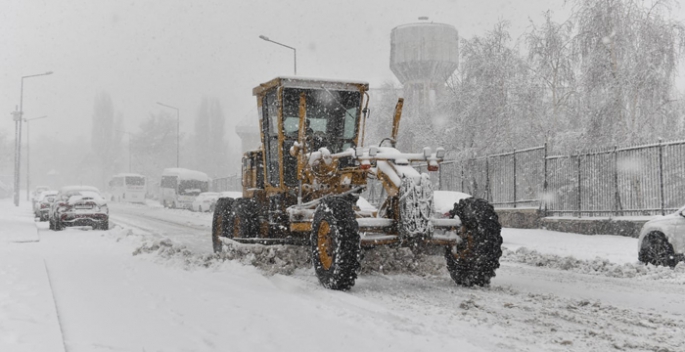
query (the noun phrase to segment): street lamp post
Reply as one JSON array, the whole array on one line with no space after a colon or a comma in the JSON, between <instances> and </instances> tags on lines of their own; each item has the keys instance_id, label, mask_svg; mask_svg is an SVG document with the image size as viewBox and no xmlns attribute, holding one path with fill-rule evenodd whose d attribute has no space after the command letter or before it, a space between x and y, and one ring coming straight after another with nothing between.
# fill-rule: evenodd
<instances>
[{"instance_id":1,"label":"street lamp post","mask_svg":"<svg viewBox=\"0 0 685 352\"><path fill-rule=\"evenodd\" d=\"M297 73L297 63L296 48L287 45L274 41L263 35L260 35L259 38L264 40L293 50L294 54L294 74L296 77Z\"/></svg>"},{"instance_id":2,"label":"street lamp post","mask_svg":"<svg viewBox=\"0 0 685 352\"><path fill-rule=\"evenodd\" d=\"M50 71L45 73L23 76L21 78L21 82L20 101L19 110L14 113L15 129L15 161L14 184L14 202L15 206L19 206L20 200L19 190L20 186L20 167L21 145L21 135L23 108L23 97L24 79L29 78L48 75L52 74L54 72Z\"/></svg>"},{"instance_id":3,"label":"street lamp post","mask_svg":"<svg viewBox=\"0 0 685 352\"><path fill-rule=\"evenodd\" d=\"M48 116L40 116L42 117L37 117L29 119L23 119L23 122L26 123L27 141L26 139L27 149L27 176L26 174L27 190L26 195L27 199L25 200L29 201L30 199L30 150L29 146L30 140L30 128L29 130L30 125L29 122L35 120L45 118Z\"/></svg>"},{"instance_id":4,"label":"street lamp post","mask_svg":"<svg viewBox=\"0 0 685 352\"><path fill-rule=\"evenodd\" d=\"M118 130L116 131L122 133L129 135L128 136L128 163L129 165L128 170L130 174L131 172L131 136L134 134L126 131Z\"/></svg>"},{"instance_id":5,"label":"street lamp post","mask_svg":"<svg viewBox=\"0 0 685 352\"><path fill-rule=\"evenodd\" d=\"M179 160L179 149L180 141L179 143L180 135L180 113L178 108L159 102L157 102L157 104L162 106L176 110L177 114L177 159L177 169L180 165Z\"/></svg>"}]
</instances>

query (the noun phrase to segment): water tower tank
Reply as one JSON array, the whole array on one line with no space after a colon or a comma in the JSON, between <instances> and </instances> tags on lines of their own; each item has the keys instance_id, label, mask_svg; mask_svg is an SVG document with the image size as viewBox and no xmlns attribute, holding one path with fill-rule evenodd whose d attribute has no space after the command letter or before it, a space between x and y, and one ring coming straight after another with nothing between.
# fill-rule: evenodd
<instances>
[{"instance_id":1,"label":"water tower tank","mask_svg":"<svg viewBox=\"0 0 685 352\"><path fill-rule=\"evenodd\" d=\"M444 83L458 66L458 33L455 27L445 24L426 22L401 25L393 29L391 33L391 49L390 68L402 84L423 82ZM423 17L419 20L428 19Z\"/></svg>"}]
</instances>

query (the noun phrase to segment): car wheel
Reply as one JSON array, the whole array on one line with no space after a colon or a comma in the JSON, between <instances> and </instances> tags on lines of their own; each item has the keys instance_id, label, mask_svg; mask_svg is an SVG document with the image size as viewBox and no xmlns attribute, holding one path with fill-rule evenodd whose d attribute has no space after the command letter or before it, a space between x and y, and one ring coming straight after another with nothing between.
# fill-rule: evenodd
<instances>
[{"instance_id":1,"label":"car wheel","mask_svg":"<svg viewBox=\"0 0 685 352\"><path fill-rule=\"evenodd\" d=\"M647 234L643 240L641 248L639 252L638 258L641 262L658 266L665 266L674 267L679 261L675 254L672 246L668 241L665 235L660 232L655 231Z\"/></svg>"},{"instance_id":2,"label":"car wheel","mask_svg":"<svg viewBox=\"0 0 685 352\"><path fill-rule=\"evenodd\" d=\"M63 230L64 228L64 224L62 224L61 220L57 219L56 218L54 225L54 230L59 231Z\"/></svg>"}]
</instances>

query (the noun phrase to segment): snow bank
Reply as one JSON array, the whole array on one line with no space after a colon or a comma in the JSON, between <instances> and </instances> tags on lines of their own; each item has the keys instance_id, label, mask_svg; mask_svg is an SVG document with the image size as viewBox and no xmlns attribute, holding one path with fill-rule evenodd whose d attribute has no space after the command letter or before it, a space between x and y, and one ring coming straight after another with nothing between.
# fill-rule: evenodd
<instances>
[{"instance_id":1,"label":"snow bank","mask_svg":"<svg viewBox=\"0 0 685 352\"><path fill-rule=\"evenodd\" d=\"M604 258L597 257L591 260L583 260L570 256L564 257L552 254L543 254L534 250L530 250L524 247L521 247L514 251L504 248L501 262L520 263L538 267L542 267L559 270L570 271L583 274L620 278L633 278L647 280L661 280L685 284L685 263L681 262L673 269L667 267L647 265L637 262L620 264L614 263Z\"/></svg>"}]
</instances>

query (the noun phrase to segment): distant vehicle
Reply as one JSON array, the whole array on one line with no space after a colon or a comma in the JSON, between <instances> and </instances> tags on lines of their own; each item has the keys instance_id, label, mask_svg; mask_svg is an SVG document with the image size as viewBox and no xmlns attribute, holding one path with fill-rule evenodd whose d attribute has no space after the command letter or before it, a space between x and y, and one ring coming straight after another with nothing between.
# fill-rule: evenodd
<instances>
[{"instance_id":1,"label":"distant vehicle","mask_svg":"<svg viewBox=\"0 0 685 352\"><path fill-rule=\"evenodd\" d=\"M91 226L95 229L107 230L109 227L108 223L109 217L107 204L97 188L89 186L67 186L61 188L57 194L50 208L48 218L51 230L61 230L66 226Z\"/></svg>"},{"instance_id":2,"label":"distant vehicle","mask_svg":"<svg viewBox=\"0 0 685 352\"><path fill-rule=\"evenodd\" d=\"M205 173L198 171L181 168L168 168L163 171L161 178L160 191L161 189L160 201L164 207L190 209L193 201L200 193L207 192L209 188L209 178Z\"/></svg>"},{"instance_id":3,"label":"distant vehicle","mask_svg":"<svg viewBox=\"0 0 685 352\"><path fill-rule=\"evenodd\" d=\"M109 191L111 195L111 200L114 201L120 202L145 203L145 198L147 191L146 178L144 175L128 173L113 175L109 183Z\"/></svg>"},{"instance_id":4,"label":"distant vehicle","mask_svg":"<svg viewBox=\"0 0 685 352\"><path fill-rule=\"evenodd\" d=\"M56 196L59 191L53 190L47 190L49 191L44 191L39 194L36 198L34 205L34 213L36 218L39 218L39 221L47 221L48 217L49 209Z\"/></svg>"},{"instance_id":5,"label":"distant vehicle","mask_svg":"<svg viewBox=\"0 0 685 352\"><path fill-rule=\"evenodd\" d=\"M225 191L220 193L220 197L225 197L237 199L242 197L242 192L230 191Z\"/></svg>"},{"instance_id":6,"label":"distant vehicle","mask_svg":"<svg viewBox=\"0 0 685 352\"><path fill-rule=\"evenodd\" d=\"M678 262L685 260L685 205L675 212L664 216L660 216L653 219L644 224L638 240L638 257L639 261L655 265L675 267Z\"/></svg>"},{"instance_id":7,"label":"distant vehicle","mask_svg":"<svg viewBox=\"0 0 685 352\"><path fill-rule=\"evenodd\" d=\"M203 192L198 195L191 205L191 210L194 211L204 212L208 211L213 212L216 202L221 195L220 193L212 192Z\"/></svg>"},{"instance_id":8,"label":"distant vehicle","mask_svg":"<svg viewBox=\"0 0 685 352\"><path fill-rule=\"evenodd\" d=\"M50 190L51 189L47 186L37 186L31 194L31 196L30 197L34 207L35 209L35 204L39 195L44 191Z\"/></svg>"}]
</instances>

